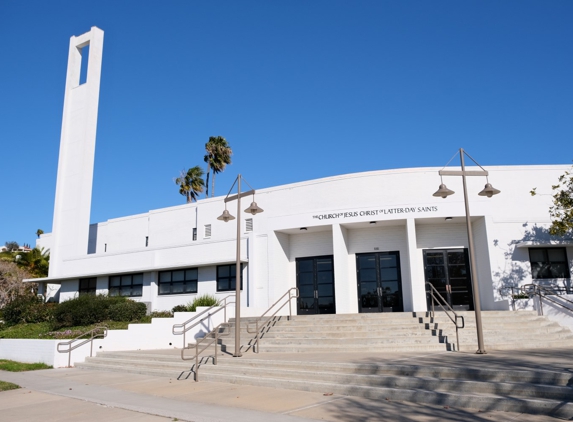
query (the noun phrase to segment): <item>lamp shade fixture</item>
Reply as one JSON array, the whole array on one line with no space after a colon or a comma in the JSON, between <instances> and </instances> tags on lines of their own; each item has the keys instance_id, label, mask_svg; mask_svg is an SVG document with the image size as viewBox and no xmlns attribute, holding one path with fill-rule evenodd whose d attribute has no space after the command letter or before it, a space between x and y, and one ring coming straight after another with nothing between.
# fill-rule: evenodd
<instances>
[{"instance_id":1,"label":"lamp shade fixture","mask_svg":"<svg viewBox=\"0 0 573 422\"><path fill-rule=\"evenodd\" d=\"M441 183L443 184L440 184L439 189L432 195L436 197L441 197L445 199L446 197L455 193L455 192L447 188L445 184Z\"/></svg>"},{"instance_id":2,"label":"lamp shade fixture","mask_svg":"<svg viewBox=\"0 0 573 422\"><path fill-rule=\"evenodd\" d=\"M228 210L225 209L222 214L222 215L216 218L219 220L223 220L221 221L227 222L236 218L230 214Z\"/></svg>"},{"instance_id":3,"label":"lamp shade fixture","mask_svg":"<svg viewBox=\"0 0 573 422\"><path fill-rule=\"evenodd\" d=\"M258 206L256 202L254 200L248 208L244 210L245 213L249 213L253 215L264 212L264 210Z\"/></svg>"},{"instance_id":4,"label":"lamp shade fixture","mask_svg":"<svg viewBox=\"0 0 573 422\"><path fill-rule=\"evenodd\" d=\"M482 191L477 194L480 196L485 196L489 198L493 197L492 196L500 193L500 190L496 189L489 183L487 183Z\"/></svg>"}]
</instances>

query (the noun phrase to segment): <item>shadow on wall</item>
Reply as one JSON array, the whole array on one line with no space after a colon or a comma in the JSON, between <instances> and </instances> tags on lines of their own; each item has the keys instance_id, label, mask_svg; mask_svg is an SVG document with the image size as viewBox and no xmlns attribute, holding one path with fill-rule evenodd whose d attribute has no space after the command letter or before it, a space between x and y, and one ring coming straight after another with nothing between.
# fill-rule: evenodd
<instances>
[{"instance_id":1,"label":"shadow on wall","mask_svg":"<svg viewBox=\"0 0 573 422\"><path fill-rule=\"evenodd\" d=\"M548 228L533 225L531 228L526 221L522 226L525 230L521 239L513 240L507 244L507 248L502 247L497 239L493 239L493 246L504 251L504 267L493 272L494 294L497 300L505 299L511 296L511 287L515 288L527 283L531 283L531 269L529 259L529 249L525 247L523 248L516 248L517 244L524 242L532 242L532 245L546 245L552 241L569 240L573 239L569 236L563 237L550 235ZM560 283L559 279L548 279L539 284L554 287L565 287L557 283Z\"/></svg>"},{"instance_id":2,"label":"shadow on wall","mask_svg":"<svg viewBox=\"0 0 573 422\"><path fill-rule=\"evenodd\" d=\"M88 249L87 252L89 254L95 254L96 252L97 243L98 229L98 225L97 223L95 224L91 224L89 227Z\"/></svg>"}]
</instances>

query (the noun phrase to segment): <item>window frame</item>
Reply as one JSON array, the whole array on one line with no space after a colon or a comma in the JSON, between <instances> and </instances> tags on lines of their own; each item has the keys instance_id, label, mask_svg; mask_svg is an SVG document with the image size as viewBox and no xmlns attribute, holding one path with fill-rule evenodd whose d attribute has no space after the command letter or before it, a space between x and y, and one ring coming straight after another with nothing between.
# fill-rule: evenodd
<instances>
[{"instance_id":1,"label":"window frame","mask_svg":"<svg viewBox=\"0 0 573 422\"><path fill-rule=\"evenodd\" d=\"M529 259L531 270L531 274L532 280L536 280L559 279L563 278L568 279L570 276L569 260L567 255L567 251L565 247L537 247L535 248L529 248ZM562 250L565 258L565 261L551 261L549 257L549 250ZM553 276L551 269L552 269L552 265L557 265L562 264L565 269L565 273L564 277ZM536 264L541 261L533 261L531 254L532 251L543 251L544 259L539 269ZM545 275L548 271L551 275L549 276Z\"/></svg>"},{"instance_id":2,"label":"window frame","mask_svg":"<svg viewBox=\"0 0 573 422\"><path fill-rule=\"evenodd\" d=\"M110 275L108 278L108 292L109 296L143 297L143 273L131 273L129 274ZM120 281L119 286L112 286L112 278L115 278L118 277ZM122 294L121 292L122 288L130 288L130 294ZM137 294L137 291L134 295L133 289L138 286L141 286L141 293ZM134 277L141 276L141 283L134 283ZM126 280L129 276L131 282L128 284L123 284L125 278Z\"/></svg>"},{"instance_id":3,"label":"window frame","mask_svg":"<svg viewBox=\"0 0 573 422\"><path fill-rule=\"evenodd\" d=\"M81 296L87 294L93 294L95 295L97 291L97 277L86 277L88 278L83 278L79 279L78 284L78 296ZM87 287L82 287L82 282L87 282ZM93 287L91 287L92 281L93 283Z\"/></svg>"},{"instance_id":4,"label":"window frame","mask_svg":"<svg viewBox=\"0 0 573 422\"><path fill-rule=\"evenodd\" d=\"M192 267L188 268L184 268L162 271L158 272L157 282L158 290L158 295L171 295L190 294L194 294L198 293L198 267ZM177 280L173 282L173 272L183 271L184 275L182 281ZM173 283L174 284L183 283L183 291L179 292L173 292ZM187 279L187 272L195 270L196 274L195 279L191 278ZM187 283L193 284L194 282L195 287L194 291L189 291L185 290ZM170 281L161 281L162 274L170 273ZM162 293L161 288L162 285L170 285L170 291Z\"/></svg>"},{"instance_id":5,"label":"window frame","mask_svg":"<svg viewBox=\"0 0 573 422\"><path fill-rule=\"evenodd\" d=\"M216 269L216 284L217 292L221 292L236 291L236 275L231 274L234 270L236 273L236 264L227 264L225 265L218 265ZM240 290L243 291L243 280L242 275L244 268L243 262L241 263L240 272ZM229 276L220 276L220 270L226 267L229 267ZM228 284L229 288L221 288L220 285L223 280L228 280ZM232 285L234 279L235 285Z\"/></svg>"}]
</instances>

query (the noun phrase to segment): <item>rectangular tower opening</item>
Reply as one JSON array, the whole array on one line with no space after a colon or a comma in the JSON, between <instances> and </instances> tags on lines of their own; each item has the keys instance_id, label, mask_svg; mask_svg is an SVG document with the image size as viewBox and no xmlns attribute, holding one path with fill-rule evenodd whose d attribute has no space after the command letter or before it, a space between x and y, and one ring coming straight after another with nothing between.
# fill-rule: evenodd
<instances>
[{"instance_id":1,"label":"rectangular tower opening","mask_svg":"<svg viewBox=\"0 0 573 422\"><path fill-rule=\"evenodd\" d=\"M85 83L86 83L87 79L88 68L89 56L89 43L80 49L81 59L80 77L79 84L81 85Z\"/></svg>"}]
</instances>

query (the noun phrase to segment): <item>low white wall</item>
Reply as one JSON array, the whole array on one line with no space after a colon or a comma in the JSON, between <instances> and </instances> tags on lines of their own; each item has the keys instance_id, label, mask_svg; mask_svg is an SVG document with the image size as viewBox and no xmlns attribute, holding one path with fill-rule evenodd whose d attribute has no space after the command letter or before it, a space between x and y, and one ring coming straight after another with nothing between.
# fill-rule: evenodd
<instances>
[{"instance_id":1,"label":"low white wall","mask_svg":"<svg viewBox=\"0 0 573 422\"><path fill-rule=\"evenodd\" d=\"M44 363L56 367L67 366L67 355L60 354L56 351L58 340L13 339L0 339L0 359L5 359L28 363ZM89 346L88 348L88 356L89 354Z\"/></svg>"},{"instance_id":2,"label":"low white wall","mask_svg":"<svg viewBox=\"0 0 573 422\"><path fill-rule=\"evenodd\" d=\"M543 299L542 305L543 315L547 316L547 318L558 323L563 326L568 328L573 331L573 310L571 310L572 304L565 301L564 299L571 301L573 301L573 293L568 295L555 295L549 296L550 299L562 304L568 308L566 309L548 300L547 298ZM539 305L539 299L535 297L535 308L541 314L541 308Z\"/></svg>"},{"instance_id":3,"label":"low white wall","mask_svg":"<svg viewBox=\"0 0 573 422\"><path fill-rule=\"evenodd\" d=\"M176 312L173 318L154 318L150 324L130 324L126 330L109 330L106 338L94 340L93 345L93 355L100 351L152 350L157 349L184 348L183 335L172 335L172 325L183 323L209 307L198 307L196 312ZM65 340L5 339L0 339L0 359L6 359L29 363L41 362L57 368L68 366L68 353L57 353L57 344ZM201 317L210 315L208 319L187 332L185 336L185 343L193 343L196 338L201 338L215 327L224 321L224 310L214 313L207 313ZM71 365L77 362L83 362L90 354L90 344L88 343L72 351L71 358ZM241 317L252 317L261 315L265 310L254 308L241 308ZM226 315L227 319L235 317L235 311L233 307L228 307ZM288 306L281 310L277 315L288 315Z\"/></svg>"}]
</instances>

